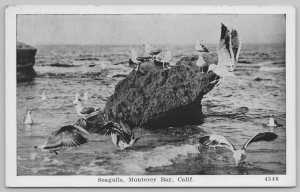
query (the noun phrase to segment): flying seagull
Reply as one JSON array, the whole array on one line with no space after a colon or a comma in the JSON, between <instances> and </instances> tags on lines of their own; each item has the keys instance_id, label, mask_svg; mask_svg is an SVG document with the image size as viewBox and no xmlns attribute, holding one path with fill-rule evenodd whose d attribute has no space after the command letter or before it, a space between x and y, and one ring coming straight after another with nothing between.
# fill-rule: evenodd
<instances>
[{"instance_id":1,"label":"flying seagull","mask_svg":"<svg viewBox=\"0 0 300 192\"><path fill-rule=\"evenodd\" d=\"M217 52L218 52L218 65L212 64L209 67L208 73L209 72L211 71L221 77L221 80L217 83L220 84L222 79L223 81L225 77L233 77L237 79L239 79L239 78L235 76L233 72L237 63L241 47L241 41L237 31L233 28L230 32L224 24L221 24L221 35L219 44Z\"/></svg>"},{"instance_id":2,"label":"flying seagull","mask_svg":"<svg viewBox=\"0 0 300 192\"><path fill-rule=\"evenodd\" d=\"M45 144L43 145L33 147L48 151L51 153L54 152L57 156L58 154L57 150L58 151L64 148L74 147L88 142L89 133L84 129L78 126L74 125L69 125L62 127L53 132L52 133L48 138Z\"/></svg>"},{"instance_id":3,"label":"flying seagull","mask_svg":"<svg viewBox=\"0 0 300 192\"><path fill-rule=\"evenodd\" d=\"M234 71L237 62L239 57L241 46L241 41L240 37L238 33L235 29L233 29L229 31L227 27L223 24L221 24L221 35L219 45L217 50L218 54L218 65L227 67L229 71Z\"/></svg>"},{"instance_id":4,"label":"flying seagull","mask_svg":"<svg viewBox=\"0 0 300 192\"><path fill-rule=\"evenodd\" d=\"M271 132L264 132L256 134L247 140L241 149L236 149L234 145L229 142L224 136L212 134L212 135L202 137L198 139L198 142L202 144L202 145L214 147L223 147L228 149L232 151L233 153L233 157L237 166L239 166L239 165L247 160L246 148L247 148L249 144L256 142L263 141L271 141L277 138L278 137L275 133Z\"/></svg>"},{"instance_id":5,"label":"flying seagull","mask_svg":"<svg viewBox=\"0 0 300 192\"><path fill-rule=\"evenodd\" d=\"M111 138L114 145L120 149L123 150L134 145L140 138L141 137L135 138L134 132L125 124L121 122L119 123L109 122L104 128L103 126L103 131L105 131L104 135L111 135Z\"/></svg>"},{"instance_id":6,"label":"flying seagull","mask_svg":"<svg viewBox=\"0 0 300 192\"><path fill-rule=\"evenodd\" d=\"M197 40L195 44L195 48L197 52L204 53L204 52L208 53L209 51L207 47L203 45L205 44L201 43L204 41Z\"/></svg>"}]
</instances>

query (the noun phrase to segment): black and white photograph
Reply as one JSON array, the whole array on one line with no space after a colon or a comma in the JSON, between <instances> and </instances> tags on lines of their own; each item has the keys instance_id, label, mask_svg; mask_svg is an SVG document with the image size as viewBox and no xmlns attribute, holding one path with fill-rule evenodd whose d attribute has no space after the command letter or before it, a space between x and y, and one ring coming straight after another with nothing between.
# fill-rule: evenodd
<instances>
[{"instance_id":1,"label":"black and white photograph","mask_svg":"<svg viewBox=\"0 0 300 192\"><path fill-rule=\"evenodd\" d=\"M263 185L270 181L269 185L293 186L295 179L295 145L293 136L295 132L295 110L294 77L288 73L295 68L293 41L293 11L292 7L262 8L250 7L232 8L212 7L207 12L199 6L191 9L178 7L173 11L167 7L152 8L136 11L136 8L122 7L107 9L99 7L89 8L79 6L57 9L45 6L41 9L28 6L10 8L6 18L10 18L12 22L7 40L10 44L6 50L11 62L6 64L7 73L11 74L6 80L6 96L16 103L7 112L9 121L6 127L6 140L15 139L5 146L16 152L6 151L10 172L16 178L32 179L30 186L44 186L40 183L34 183L34 178L38 178L47 183L46 178L62 180L63 176L94 176L94 186L163 186L212 186L211 182L201 183L205 179L226 177L227 181L218 181L220 185L243 186L243 183L236 183L229 177L247 180L248 176L260 176L257 185Z\"/></svg>"}]
</instances>

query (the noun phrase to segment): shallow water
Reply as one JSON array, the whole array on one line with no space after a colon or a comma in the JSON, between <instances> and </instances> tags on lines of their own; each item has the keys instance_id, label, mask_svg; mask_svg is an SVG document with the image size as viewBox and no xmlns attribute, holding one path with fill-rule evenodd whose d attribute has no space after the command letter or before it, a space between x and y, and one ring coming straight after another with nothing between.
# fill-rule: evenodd
<instances>
[{"instance_id":1,"label":"shallow water","mask_svg":"<svg viewBox=\"0 0 300 192\"><path fill-rule=\"evenodd\" d=\"M224 79L223 83L204 96L202 103L205 116L204 123L200 125L179 127L171 127L164 130L153 130L135 129L136 136L143 136L133 148L121 151L113 145L110 137L92 135L92 141L84 145L75 148L62 150L59 155L38 151L33 146L43 144L51 132L61 126L74 123L78 117L76 113L72 102L76 92L88 91L90 98L85 105L103 108L108 98L113 92L116 83L132 70L125 64L128 59L128 50L134 48L141 54L142 46L98 46L94 45L72 46L44 45L38 47L35 69L39 76L31 83L18 83L17 88L17 175L133 175L142 174L153 175L188 174L286 174L286 144L285 73L285 47L278 45L243 45L240 60L235 73L241 81L229 78ZM274 132L279 136L274 142L252 143L248 149L248 160L253 165L242 167L236 167L230 151L223 149L209 149L196 145L196 138L210 133L221 134L228 138L237 148L241 147L247 139L257 132L270 131L269 127L264 126L267 122L270 114L274 114L277 120L283 126L274 128ZM164 45L164 47L173 50L174 56L171 65L184 56L194 54L192 45L178 46ZM32 110L34 125L28 126L21 124L27 110ZM41 100L41 95L44 90L48 98L45 102ZM208 47L213 49L214 45Z\"/></svg>"}]
</instances>

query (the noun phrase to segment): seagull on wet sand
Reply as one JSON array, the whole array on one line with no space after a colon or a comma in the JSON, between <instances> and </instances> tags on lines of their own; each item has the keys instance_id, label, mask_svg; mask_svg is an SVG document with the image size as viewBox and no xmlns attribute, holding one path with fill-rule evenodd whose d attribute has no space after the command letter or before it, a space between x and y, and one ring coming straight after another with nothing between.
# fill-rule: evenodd
<instances>
[{"instance_id":1,"label":"seagull on wet sand","mask_svg":"<svg viewBox=\"0 0 300 192\"><path fill-rule=\"evenodd\" d=\"M237 166L239 166L241 162L242 163L246 162L247 158L246 149L247 148L249 144L256 142L263 141L272 141L278 137L275 133L271 132L264 132L256 134L247 140L241 149L236 149L234 145L229 142L224 136L212 134L212 135L202 137L198 139L198 142L202 144L203 145L213 147L219 147L226 148L233 152L233 157Z\"/></svg>"},{"instance_id":2,"label":"seagull on wet sand","mask_svg":"<svg viewBox=\"0 0 300 192\"><path fill-rule=\"evenodd\" d=\"M45 144L43 145L33 147L36 148L41 149L44 151L49 151L50 153L54 152L57 156L58 154L57 150L58 151L64 148L66 148L75 147L88 142L89 133L84 129L78 126L73 125L69 125L62 127L53 132L52 133L48 138Z\"/></svg>"},{"instance_id":3,"label":"seagull on wet sand","mask_svg":"<svg viewBox=\"0 0 300 192\"><path fill-rule=\"evenodd\" d=\"M123 150L132 146L140 139L140 137L136 138L135 137L134 133L129 127L129 126L121 122L117 124L117 123L110 122L102 129L105 131L104 135L111 135L112 143L120 149Z\"/></svg>"},{"instance_id":4,"label":"seagull on wet sand","mask_svg":"<svg viewBox=\"0 0 300 192\"><path fill-rule=\"evenodd\" d=\"M29 125L33 124L33 120L31 115L31 111L29 110L28 109L26 117L24 119L23 124L25 124Z\"/></svg>"}]
</instances>

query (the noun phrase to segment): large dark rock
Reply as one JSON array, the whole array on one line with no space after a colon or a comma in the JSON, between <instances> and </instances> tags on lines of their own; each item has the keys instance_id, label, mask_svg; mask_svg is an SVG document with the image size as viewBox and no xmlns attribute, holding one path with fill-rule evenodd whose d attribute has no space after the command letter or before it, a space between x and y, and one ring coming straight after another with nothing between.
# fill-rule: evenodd
<instances>
[{"instance_id":1,"label":"large dark rock","mask_svg":"<svg viewBox=\"0 0 300 192\"><path fill-rule=\"evenodd\" d=\"M122 80L116 85L114 94L108 100L104 111L109 117L116 121L123 121L132 127L140 125L156 128L160 127L173 126L188 124L197 124L201 123L203 118L201 100L205 94L211 90L214 86L218 77L213 73L203 73L201 68L195 65L197 58L191 57L181 59L173 68L167 70L163 70L157 67L151 62L142 63L141 68L141 72L132 71L126 78Z\"/></svg>"},{"instance_id":2,"label":"large dark rock","mask_svg":"<svg viewBox=\"0 0 300 192\"><path fill-rule=\"evenodd\" d=\"M35 57L37 50L37 49L30 46L24 43L18 42L17 41L16 48L17 48L16 51L17 56L16 60L17 66L17 81L20 82L32 81L35 77L36 76L36 72L34 71L33 66L35 62Z\"/></svg>"}]
</instances>

